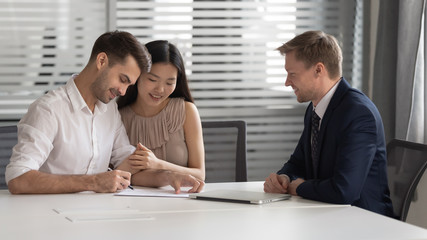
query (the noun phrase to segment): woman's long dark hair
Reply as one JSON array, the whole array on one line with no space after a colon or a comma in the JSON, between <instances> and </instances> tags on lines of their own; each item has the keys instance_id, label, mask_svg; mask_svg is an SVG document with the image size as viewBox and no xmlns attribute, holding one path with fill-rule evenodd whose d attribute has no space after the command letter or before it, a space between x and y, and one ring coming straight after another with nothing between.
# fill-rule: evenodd
<instances>
[{"instance_id":1,"label":"woman's long dark hair","mask_svg":"<svg viewBox=\"0 0 427 240\"><path fill-rule=\"evenodd\" d=\"M172 44L167 41L163 40L158 40L150 42L145 45L151 55L151 60L152 64L159 63L170 63L174 65L178 70L176 87L174 91L169 97L174 98L184 98L184 100L190 102L194 102L189 89L183 59L178 49ZM133 85L129 86L125 95L118 98L117 103L119 109L131 104L136 101L138 93L137 83Z\"/></svg>"}]
</instances>

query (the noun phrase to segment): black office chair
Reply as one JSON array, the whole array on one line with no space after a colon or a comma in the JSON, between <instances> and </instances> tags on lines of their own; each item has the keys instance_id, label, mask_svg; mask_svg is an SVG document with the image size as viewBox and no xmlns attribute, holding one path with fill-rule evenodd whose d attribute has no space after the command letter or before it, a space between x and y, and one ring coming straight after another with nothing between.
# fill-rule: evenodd
<instances>
[{"instance_id":1,"label":"black office chair","mask_svg":"<svg viewBox=\"0 0 427 240\"><path fill-rule=\"evenodd\" d=\"M242 182L247 181L246 148L246 121L203 121L202 123L205 153L206 182Z\"/></svg>"},{"instance_id":2,"label":"black office chair","mask_svg":"<svg viewBox=\"0 0 427 240\"><path fill-rule=\"evenodd\" d=\"M407 216L411 202L414 198L414 193L421 178L427 167L427 145L420 144L396 139L392 139L387 146L388 167L388 179L394 211L394 213L399 220L406 221Z\"/></svg>"},{"instance_id":3,"label":"black office chair","mask_svg":"<svg viewBox=\"0 0 427 240\"><path fill-rule=\"evenodd\" d=\"M5 173L6 167L9 162L12 153L12 149L17 142L17 126L3 126L1 127L0 128L0 189L7 189L7 187L5 179Z\"/></svg>"}]
</instances>

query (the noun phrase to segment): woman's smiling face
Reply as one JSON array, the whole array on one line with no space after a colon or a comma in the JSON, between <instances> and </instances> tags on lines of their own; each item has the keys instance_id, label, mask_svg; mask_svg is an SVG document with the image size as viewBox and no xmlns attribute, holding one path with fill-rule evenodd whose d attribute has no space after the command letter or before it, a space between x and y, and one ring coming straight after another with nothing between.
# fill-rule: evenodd
<instances>
[{"instance_id":1,"label":"woman's smiling face","mask_svg":"<svg viewBox=\"0 0 427 240\"><path fill-rule=\"evenodd\" d=\"M151 66L151 71L142 75L138 82L138 101L142 101L145 105L152 106L156 106L160 105L172 94L176 87L178 70L173 64L169 63L156 63Z\"/></svg>"}]
</instances>

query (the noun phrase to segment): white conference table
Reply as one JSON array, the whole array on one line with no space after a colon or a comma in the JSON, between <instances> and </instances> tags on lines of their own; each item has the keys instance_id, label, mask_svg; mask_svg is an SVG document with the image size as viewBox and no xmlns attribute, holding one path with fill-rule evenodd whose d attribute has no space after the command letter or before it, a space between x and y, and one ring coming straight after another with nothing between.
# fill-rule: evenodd
<instances>
[{"instance_id":1,"label":"white conference table","mask_svg":"<svg viewBox=\"0 0 427 240\"><path fill-rule=\"evenodd\" d=\"M364 239L427 239L427 230L355 207L347 205L335 205L312 201L298 197L293 197L289 200L259 205L198 200L186 198L156 197L133 197L87 192L72 194L38 195L12 195L6 190L0 190L0 239L104 239L208 239ZM263 191L262 182L245 182L243 183L214 183L206 184L204 191L219 189L230 189L256 191Z\"/></svg>"}]
</instances>

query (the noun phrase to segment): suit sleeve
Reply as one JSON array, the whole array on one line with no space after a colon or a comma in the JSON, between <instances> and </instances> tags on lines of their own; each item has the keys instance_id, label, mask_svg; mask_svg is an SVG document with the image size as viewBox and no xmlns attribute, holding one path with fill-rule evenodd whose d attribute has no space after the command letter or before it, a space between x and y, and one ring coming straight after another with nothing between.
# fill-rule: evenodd
<instances>
[{"instance_id":1,"label":"suit sleeve","mask_svg":"<svg viewBox=\"0 0 427 240\"><path fill-rule=\"evenodd\" d=\"M276 174L284 174L288 175L291 180L294 180L298 178L306 178L305 154L304 143L306 139L310 137L309 128L310 121L309 120L308 113L309 109L313 109L311 103L307 108L305 113L304 122L304 129L296 147L293 153L290 158Z\"/></svg>"},{"instance_id":2,"label":"suit sleeve","mask_svg":"<svg viewBox=\"0 0 427 240\"><path fill-rule=\"evenodd\" d=\"M304 157L303 144L303 140L305 133L305 129L293 153L290 157L290 158L277 173L278 174L286 174L291 180L291 181L296 179L299 178L305 178L305 164Z\"/></svg>"},{"instance_id":3,"label":"suit sleeve","mask_svg":"<svg viewBox=\"0 0 427 240\"><path fill-rule=\"evenodd\" d=\"M327 159L327 161L334 161L332 178L322 179L308 180L303 183L297 188L297 192L300 196L311 199L325 202L343 204L350 204L359 199L369 171L375 156L377 147L377 120L368 107L359 107L351 110L351 112L342 123L336 134L335 159Z\"/></svg>"}]
</instances>

